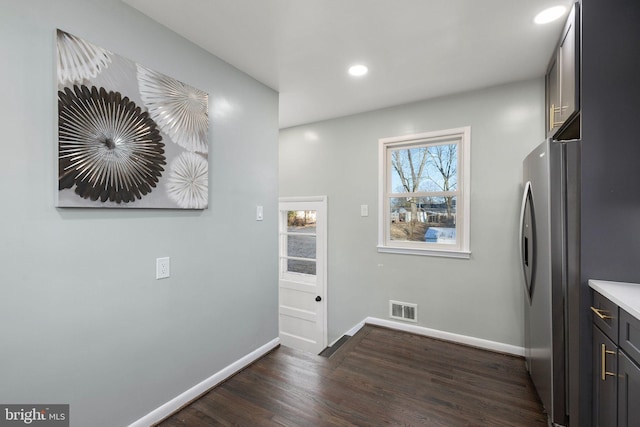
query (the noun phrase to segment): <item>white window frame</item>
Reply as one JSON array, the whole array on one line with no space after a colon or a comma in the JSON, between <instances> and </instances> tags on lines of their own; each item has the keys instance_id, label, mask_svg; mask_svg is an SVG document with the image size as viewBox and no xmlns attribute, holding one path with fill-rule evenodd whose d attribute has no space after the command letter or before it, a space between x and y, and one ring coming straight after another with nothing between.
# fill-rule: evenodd
<instances>
[{"instance_id":1,"label":"white window frame","mask_svg":"<svg viewBox=\"0 0 640 427\"><path fill-rule=\"evenodd\" d=\"M388 253L435 256L469 259L471 254L470 249L470 161L471 127L458 128L393 137L379 139L379 150L378 191L379 195L378 206L379 213L378 218L379 224L377 252ZM456 201L456 235L457 243L453 245L446 245L440 243L391 241L390 236L390 214L389 201L394 193L390 191L391 179L391 150L401 147L410 147L414 145L436 144L447 139L459 139L458 152L458 175Z\"/></svg>"}]
</instances>

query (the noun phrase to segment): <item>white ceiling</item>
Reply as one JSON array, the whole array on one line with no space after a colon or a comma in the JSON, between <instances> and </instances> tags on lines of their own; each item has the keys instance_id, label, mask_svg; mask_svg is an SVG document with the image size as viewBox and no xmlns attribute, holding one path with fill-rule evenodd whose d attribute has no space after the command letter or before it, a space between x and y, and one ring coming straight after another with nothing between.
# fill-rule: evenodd
<instances>
[{"instance_id":1,"label":"white ceiling","mask_svg":"<svg viewBox=\"0 0 640 427\"><path fill-rule=\"evenodd\" d=\"M563 19L544 26L533 24L533 15L547 7L559 4L570 6L570 0L167 0L122 0L133 7L280 93L280 124L282 128L535 77L543 76L563 24ZM347 75L347 68L354 63L364 63L371 70L366 77L356 78Z\"/></svg>"}]
</instances>

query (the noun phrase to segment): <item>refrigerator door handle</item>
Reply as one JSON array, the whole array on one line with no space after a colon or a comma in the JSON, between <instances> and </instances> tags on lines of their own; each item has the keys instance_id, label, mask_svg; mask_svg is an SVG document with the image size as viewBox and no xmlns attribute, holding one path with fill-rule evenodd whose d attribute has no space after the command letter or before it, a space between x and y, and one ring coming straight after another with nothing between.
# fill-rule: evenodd
<instances>
[{"instance_id":1,"label":"refrigerator door handle","mask_svg":"<svg viewBox=\"0 0 640 427\"><path fill-rule=\"evenodd\" d=\"M533 251L528 249L534 247L534 242L530 242L529 238L525 232L525 226L527 205L531 199L531 182L527 181L524 187L523 195L520 214L520 235L519 248L522 272L525 283L525 288L530 298L531 296L531 273L527 275L527 270L532 271L533 269ZM530 234L532 240L534 234ZM528 207L531 211L531 206Z\"/></svg>"}]
</instances>

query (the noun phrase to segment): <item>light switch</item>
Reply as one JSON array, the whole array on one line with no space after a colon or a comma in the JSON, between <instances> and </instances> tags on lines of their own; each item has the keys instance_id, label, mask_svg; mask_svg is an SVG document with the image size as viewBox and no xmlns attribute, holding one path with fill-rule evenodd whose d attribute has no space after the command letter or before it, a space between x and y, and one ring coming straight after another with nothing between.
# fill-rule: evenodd
<instances>
[{"instance_id":1,"label":"light switch","mask_svg":"<svg viewBox=\"0 0 640 427\"><path fill-rule=\"evenodd\" d=\"M361 205L361 216L363 217L367 217L369 215L368 210L368 205Z\"/></svg>"},{"instance_id":2,"label":"light switch","mask_svg":"<svg viewBox=\"0 0 640 427\"><path fill-rule=\"evenodd\" d=\"M258 221L262 221L263 219L263 206L258 205L256 211L256 220Z\"/></svg>"}]
</instances>

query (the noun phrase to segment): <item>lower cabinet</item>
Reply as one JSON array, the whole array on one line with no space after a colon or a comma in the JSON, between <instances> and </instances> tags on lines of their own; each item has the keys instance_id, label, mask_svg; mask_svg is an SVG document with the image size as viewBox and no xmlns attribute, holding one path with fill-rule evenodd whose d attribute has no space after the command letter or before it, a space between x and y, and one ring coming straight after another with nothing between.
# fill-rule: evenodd
<instances>
[{"instance_id":1,"label":"lower cabinet","mask_svg":"<svg viewBox=\"0 0 640 427\"><path fill-rule=\"evenodd\" d=\"M593 365L592 369L593 377L593 427L640 427L640 320L634 317L596 292L594 292L593 317L593 340L592 355Z\"/></svg>"},{"instance_id":2,"label":"lower cabinet","mask_svg":"<svg viewBox=\"0 0 640 427\"><path fill-rule=\"evenodd\" d=\"M593 423L594 427L613 427L617 425L617 390L616 371L617 359L616 355L617 351L617 347L597 326L593 325L593 347L592 351L593 355L593 382L594 386L593 395Z\"/></svg>"},{"instance_id":3,"label":"lower cabinet","mask_svg":"<svg viewBox=\"0 0 640 427\"><path fill-rule=\"evenodd\" d=\"M640 367L633 362L624 352L620 352L618 356L618 394L617 398L618 402L618 426L640 426Z\"/></svg>"}]
</instances>

